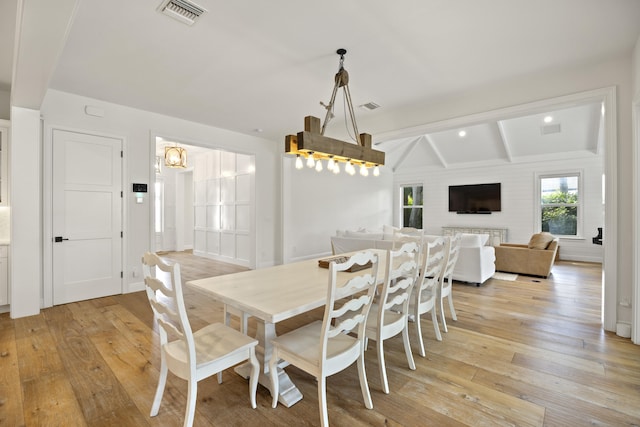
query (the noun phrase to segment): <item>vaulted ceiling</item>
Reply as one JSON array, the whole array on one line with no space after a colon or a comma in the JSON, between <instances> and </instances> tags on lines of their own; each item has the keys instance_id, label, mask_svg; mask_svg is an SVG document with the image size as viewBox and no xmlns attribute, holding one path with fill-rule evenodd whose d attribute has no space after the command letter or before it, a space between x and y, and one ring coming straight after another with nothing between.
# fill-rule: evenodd
<instances>
[{"instance_id":1,"label":"vaulted ceiling","mask_svg":"<svg viewBox=\"0 0 640 427\"><path fill-rule=\"evenodd\" d=\"M389 118L414 105L428 105L488 85L558 69L590 65L630 55L640 33L640 0L401 0L393 2L383 0L302 2L293 0L253 1L194 0L207 11L190 27L157 11L162 0L78 0L72 23L49 84L50 88L263 137L281 145L285 135L301 131L304 115L325 116L320 101L328 102L338 64L337 48L346 48L345 67L351 75L350 87L355 107L371 102L381 105L377 110L355 109L360 130L373 134L377 147L387 152L388 164L395 169L425 166L448 168L488 162L511 163L546 154L599 153L602 109L598 102L561 106L549 111L524 112L516 117L492 117L480 122L459 120L450 128L436 128L393 137L396 126ZM12 48L4 41L13 39L14 25L10 18L18 0L5 0L0 8L0 89L11 85ZM466 130L465 138L458 135L460 130ZM425 124L416 121L402 126ZM554 119L545 124L546 115Z\"/></svg>"}]
</instances>

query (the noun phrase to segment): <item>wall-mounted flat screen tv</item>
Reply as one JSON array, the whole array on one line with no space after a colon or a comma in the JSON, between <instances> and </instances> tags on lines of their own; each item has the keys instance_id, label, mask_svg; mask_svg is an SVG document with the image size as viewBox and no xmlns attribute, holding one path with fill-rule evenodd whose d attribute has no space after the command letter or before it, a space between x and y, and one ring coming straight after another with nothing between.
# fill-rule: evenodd
<instances>
[{"instance_id":1,"label":"wall-mounted flat screen tv","mask_svg":"<svg viewBox=\"0 0 640 427\"><path fill-rule=\"evenodd\" d=\"M501 211L501 183L485 184L461 185L449 186L449 211L463 214L472 213L487 214L492 212Z\"/></svg>"}]
</instances>

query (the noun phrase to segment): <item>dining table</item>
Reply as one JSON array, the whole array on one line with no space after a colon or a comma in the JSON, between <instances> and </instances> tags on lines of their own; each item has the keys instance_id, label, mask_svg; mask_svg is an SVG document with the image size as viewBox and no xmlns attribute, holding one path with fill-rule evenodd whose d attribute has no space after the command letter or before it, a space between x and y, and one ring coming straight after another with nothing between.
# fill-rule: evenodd
<instances>
[{"instance_id":1,"label":"dining table","mask_svg":"<svg viewBox=\"0 0 640 427\"><path fill-rule=\"evenodd\" d=\"M325 305L329 287L329 270L318 265L322 257L230 274L188 281L187 286L248 314L256 319L256 338L259 342L256 353L261 365L259 382L273 393L269 372L269 363L273 350L272 341L276 336L276 324L283 321ZM278 368L279 394L278 401L288 407L302 399L302 394L284 370L285 365L279 363ZM386 250L370 249L379 255L377 282L382 283L385 273ZM351 277L371 272L371 268L354 272L339 272L337 280L338 285L345 282ZM249 378L249 366L241 365L235 368L236 372L246 378Z\"/></svg>"}]
</instances>

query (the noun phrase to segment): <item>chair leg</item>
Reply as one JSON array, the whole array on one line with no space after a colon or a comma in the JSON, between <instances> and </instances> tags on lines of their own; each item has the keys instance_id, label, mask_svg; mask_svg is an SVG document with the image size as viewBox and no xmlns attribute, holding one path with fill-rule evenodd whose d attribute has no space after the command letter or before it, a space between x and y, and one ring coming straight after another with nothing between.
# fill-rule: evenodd
<instances>
[{"instance_id":1,"label":"chair leg","mask_svg":"<svg viewBox=\"0 0 640 427\"><path fill-rule=\"evenodd\" d=\"M443 298L442 297L438 299L439 301L439 309L444 332L446 333L448 332L448 328L447 328L444 310L443 302Z\"/></svg>"},{"instance_id":2,"label":"chair leg","mask_svg":"<svg viewBox=\"0 0 640 427\"><path fill-rule=\"evenodd\" d=\"M419 347L419 353L423 358L426 355L424 345L423 338L422 338L420 317L416 312L415 319L416 331L418 339Z\"/></svg>"},{"instance_id":3,"label":"chair leg","mask_svg":"<svg viewBox=\"0 0 640 427\"><path fill-rule=\"evenodd\" d=\"M191 378L188 382L188 388L187 405L185 415L184 427L189 427L193 426L197 396L197 381Z\"/></svg>"},{"instance_id":4,"label":"chair leg","mask_svg":"<svg viewBox=\"0 0 640 427\"><path fill-rule=\"evenodd\" d=\"M227 305L225 304L224 304L223 311L224 323L226 326L230 326L230 319L231 315L227 309ZM218 384L222 384L223 380L223 375L222 371L221 371L217 373L217 378Z\"/></svg>"},{"instance_id":5,"label":"chair leg","mask_svg":"<svg viewBox=\"0 0 640 427\"><path fill-rule=\"evenodd\" d=\"M321 427L328 427L329 425L327 405L326 392L326 377L322 376L323 377L317 378L318 388L318 396L319 408L321 423Z\"/></svg>"},{"instance_id":6,"label":"chair leg","mask_svg":"<svg viewBox=\"0 0 640 427\"><path fill-rule=\"evenodd\" d=\"M385 359L384 355L383 340L381 339L377 339L376 346L379 364L380 377L381 381L382 389L385 394L389 394L389 389L387 377L386 372Z\"/></svg>"},{"instance_id":7,"label":"chair leg","mask_svg":"<svg viewBox=\"0 0 640 427\"><path fill-rule=\"evenodd\" d=\"M360 356L357 363L358 370L361 389L365 405L366 408L371 409L373 408L373 404L368 386L368 383L366 373L364 357L364 350L362 349Z\"/></svg>"},{"instance_id":8,"label":"chair leg","mask_svg":"<svg viewBox=\"0 0 640 427\"><path fill-rule=\"evenodd\" d=\"M254 409L257 407L256 400L257 386L258 382L259 370L259 364L255 354L255 347L251 347L249 353L249 358L251 366L249 385L250 399L252 408Z\"/></svg>"},{"instance_id":9,"label":"chair leg","mask_svg":"<svg viewBox=\"0 0 640 427\"><path fill-rule=\"evenodd\" d=\"M434 306L431 311L431 313L432 321L437 341L442 341L442 336L439 328L436 311L436 307Z\"/></svg>"},{"instance_id":10,"label":"chair leg","mask_svg":"<svg viewBox=\"0 0 640 427\"><path fill-rule=\"evenodd\" d=\"M164 354L162 354L161 359L161 363L160 374L156 391L150 414L151 417L155 417L158 413L166 383L168 372L168 368L165 361Z\"/></svg>"},{"instance_id":11,"label":"chair leg","mask_svg":"<svg viewBox=\"0 0 640 427\"><path fill-rule=\"evenodd\" d=\"M410 344L408 327L408 323L407 323L402 331L404 347L410 369L415 370L416 368L412 353Z\"/></svg>"},{"instance_id":12,"label":"chair leg","mask_svg":"<svg viewBox=\"0 0 640 427\"><path fill-rule=\"evenodd\" d=\"M457 321L457 318L453 303L452 298L452 293L449 293L448 297L448 301L451 313L451 316L454 321Z\"/></svg>"},{"instance_id":13,"label":"chair leg","mask_svg":"<svg viewBox=\"0 0 640 427\"><path fill-rule=\"evenodd\" d=\"M279 387L277 367L278 356L277 347L274 347L269 364L269 370L271 382L272 404L272 408L276 408L278 403L279 391Z\"/></svg>"}]
</instances>

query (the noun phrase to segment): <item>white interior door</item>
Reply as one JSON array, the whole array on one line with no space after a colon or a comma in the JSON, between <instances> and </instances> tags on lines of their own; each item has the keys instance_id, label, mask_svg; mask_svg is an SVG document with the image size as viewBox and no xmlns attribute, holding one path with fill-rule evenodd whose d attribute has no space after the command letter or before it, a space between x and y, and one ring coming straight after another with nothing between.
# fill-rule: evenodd
<instances>
[{"instance_id":1,"label":"white interior door","mask_svg":"<svg viewBox=\"0 0 640 427\"><path fill-rule=\"evenodd\" d=\"M122 141L118 139L59 130L54 130L53 139L53 305L122 293L122 239L121 234L122 226L122 160L121 155Z\"/></svg>"}]
</instances>

